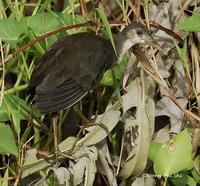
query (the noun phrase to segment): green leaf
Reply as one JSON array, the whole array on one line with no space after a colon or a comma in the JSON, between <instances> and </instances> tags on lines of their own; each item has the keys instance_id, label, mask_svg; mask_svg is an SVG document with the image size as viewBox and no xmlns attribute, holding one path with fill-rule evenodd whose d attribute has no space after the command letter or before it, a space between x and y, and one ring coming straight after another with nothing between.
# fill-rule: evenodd
<instances>
[{"instance_id":1,"label":"green leaf","mask_svg":"<svg viewBox=\"0 0 200 186\"><path fill-rule=\"evenodd\" d=\"M0 185L3 186L9 186L9 180L8 177L9 179L9 175L8 172L9 174L8 168L7 168L3 178L0 179Z\"/></svg>"},{"instance_id":2,"label":"green leaf","mask_svg":"<svg viewBox=\"0 0 200 186\"><path fill-rule=\"evenodd\" d=\"M159 143L153 143L153 141L150 145L149 150L148 158L153 161L154 161L155 157L156 157L157 153L161 147L163 145Z\"/></svg>"},{"instance_id":3,"label":"green leaf","mask_svg":"<svg viewBox=\"0 0 200 186\"><path fill-rule=\"evenodd\" d=\"M84 18L81 19L80 16L75 16L75 20L74 21L72 16L73 15L58 13L49 12L45 13L40 13L33 16L27 17L26 19L28 27L31 28L34 33L38 36L51 31L55 30L64 26L71 25L74 23L72 22L81 23L86 22Z\"/></svg>"},{"instance_id":4,"label":"green leaf","mask_svg":"<svg viewBox=\"0 0 200 186\"><path fill-rule=\"evenodd\" d=\"M31 111L31 110L27 103L22 99L15 95L7 94L5 94L3 102L3 104L5 104L6 109L7 113L12 121L13 121L15 128L16 131L19 135L20 129L20 120L23 120L28 118Z\"/></svg>"},{"instance_id":5,"label":"green leaf","mask_svg":"<svg viewBox=\"0 0 200 186\"><path fill-rule=\"evenodd\" d=\"M178 174L176 175L177 174L173 175L176 177L174 178L172 178L171 181L177 186L185 186L183 185L187 186L185 185L192 186L196 186L197 184L197 182L190 176L186 174Z\"/></svg>"},{"instance_id":6,"label":"green leaf","mask_svg":"<svg viewBox=\"0 0 200 186\"><path fill-rule=\"evenodd\" d=\"M100 84L104 85L105 86L112 86L114 81L113 79L113 75L112 70L107 70L104 74L104 75L101 81L100 80Z\"/></svg>"},{"instance_id":7,"label":"green leaf","mask_svg":"<svg viewBox=\"0 0 200 186\"><path fill-rule=\"evenodd\" d=\"M18 40L21 35L27 31L27 26L25 21L18 21L14 19L2 19L4 20L0 20L0 38L3 40L7 40L11 41L14 40Z\"/></svg>"},{"instance_id":8,"label":"green leaf","mask_svg":"<svg viewBox=\"0 0 200 186\"><path fill-rule=\"evenodd\" d=\"M0 122L7 121L9 120L9 115L6 108L5 102L3 101L0 107Z\"/></svg>"},{"instance_id":9,"label":"green leaf","mask_svg":"<svg viewBox=\"0 0 200 186\"><path fill-rule=\"evenodd\" d=\"M200 155L196 156L198 157L195 157L194 163L194 167L192 171L191 170L192 175L197 182L200 183L200 177L199 173L200 165Z\"/></svg>"},{"instance_id":10,"label":"green leaf","mask_svg":"<svg viewBox=\"0 0 200 186\"><path fill-rule=\"evenodd\" d=\"M186 128L185 130L178 134L172 139L168 142L162 145L154 159L154 170L157 175L165 176L169 176L178 172L185 169L191 169L193 165L192 156L192 146L190 136Z\"/></svg>"},{"instance_id":11,"label":"green leaf","mask_svg":"<svg viewBox=\"0 0 200 186\"><path fill-rule=\"evenodd\" d=\"M73 25L75 21L76 24L85 23L86 21L86 19L84 17L76 15L74 18L71 14L69 14L57 13L57 16L59 16L59 19L61 23L62 21L63 25Z\"/></svg>"},{"instance_id":12,"label":"green leaf","mask_svg":"<svg viewBox=\"0 0 200 186\"><path fill-rule=\"evenodd\" d=\"M33 16L28 17L26 18L28 27L32 29L32 30L37 36L56 29L60 27L61 25L57 17L53 13L49 12L47 13L40 13Z\"/></svg>"},{"instance_id":13,"label":"green leaf","mask_svg":"<svg viewBox=\"0 0 200 186\"><path fill-rule=\"evenodd\" d=\"M4 123L0 123L0 137L1 141L0 146L0 153L8 153L16 155L18 154L17 148L13 134L11 129L9 125L5 125Z\"/></svg>"},{"instance_id":14,"label":"green leaf","mask_svg":"<svg viewBox=\"0 0 200 186\"><path fill-rule=\"evenodd\" d=\"M10 107L9 109L13 109L11 110L17 114L19 114L19 118L22 120L27 119L29 117L29 113L31 112L30 106L26 103L26 101L22 99L15 95L10 94L6 94L4 97L4 100L7 106L7 108Z\"/></svg>"},{"instance_id":15,"label":"green leaf","mask_svg":"<svg viewBox=\"0 0 200 186\"><path fill-rule=\"evenodd\" d=\"M195 180L196 181L200 184L200 176L194 168L191 172L191 173Z\"/></svg>"},{"instance_id":16,"label":"green leaf","mask_svg":"<svg viewBox=\"0 0 200 186\"><path fill-rule=\"evenodd\" d=\"M178 29L181 30L195 32L200 32L200 12L193 14L192 16L185 20L180 24L178 25Z\"/></svg>"},{"instance_id":17,"label":"green leaf","mask_svg":"<svg viewBox=\"0 0 200 186\"><path fill-rule=\"evenodd\" d=\"M127 55L125 55L120 63L116 65L113 69L106 71L106 72L103 77L100 83L101 84L107 86L112 86L114 83L113 72L114 74L114 75L117 80L121 80L127 67L129 56Z\"/></svg>"},{"instance_id":18,"label":"green leaf","mask_svg":"<svg viewBox=\"0 0 200 186\"><path fill-rule=\"evenodd\" d=\"M175 46L176 46L179 57L184 64L187 58L187 51L188 47L187 46L187 39L185 39L184 42L183 48L180 48L175 42Z\"/></svg>"}]
</instances>

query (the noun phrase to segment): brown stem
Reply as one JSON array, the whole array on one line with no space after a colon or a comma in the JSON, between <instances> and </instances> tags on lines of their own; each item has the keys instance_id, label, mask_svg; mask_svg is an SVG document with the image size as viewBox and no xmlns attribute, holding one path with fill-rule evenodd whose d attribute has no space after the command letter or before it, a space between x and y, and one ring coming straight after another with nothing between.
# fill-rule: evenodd
<instances>
[{"instance_id":1,"label":"brown stem","mask_svg":"<svg viewBox=\"0 0 200 186\"><path fill-rule=\"evenodd\" d=\"M150 26L158 29L163 31L167 34L178 40L179 42L183 42L182 38L176 33L170 29L164 27L159 24L152 21L151 20Z\"/></svg>"}]
</instances>

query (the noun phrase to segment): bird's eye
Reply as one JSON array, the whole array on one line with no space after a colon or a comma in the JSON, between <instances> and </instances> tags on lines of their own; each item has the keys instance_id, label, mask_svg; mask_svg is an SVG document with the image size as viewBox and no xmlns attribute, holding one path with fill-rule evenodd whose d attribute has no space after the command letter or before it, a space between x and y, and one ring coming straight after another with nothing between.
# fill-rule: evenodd
<instances>
[{"instance_id":1,"label":"bird's eye","mask_svg":"<svg viewBox=\"0 0 200 186\"><path fill-rule=\"evenodd\" d=\"M138 28L137 33L139 36L143 34L143 31L139 29Z\"/></svg>"}]
</instances>

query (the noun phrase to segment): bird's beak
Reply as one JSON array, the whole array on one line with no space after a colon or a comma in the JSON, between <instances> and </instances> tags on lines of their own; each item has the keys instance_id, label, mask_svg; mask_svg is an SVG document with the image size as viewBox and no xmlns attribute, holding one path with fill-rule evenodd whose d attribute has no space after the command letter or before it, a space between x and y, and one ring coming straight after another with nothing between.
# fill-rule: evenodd
<instances>
[{"instance_id":1,"label":"bird's beak","mask_svg":"<svg viewBox=\"0 0 200 186\"><path fill-rule=\"evenodd\" d=\"M146 44L155 48L156 48L161 51L162 50L161 46L156 42L158 41L155 41L151 36L148 38L148 42L147 40Z\"/></svg>"}]
</instances>

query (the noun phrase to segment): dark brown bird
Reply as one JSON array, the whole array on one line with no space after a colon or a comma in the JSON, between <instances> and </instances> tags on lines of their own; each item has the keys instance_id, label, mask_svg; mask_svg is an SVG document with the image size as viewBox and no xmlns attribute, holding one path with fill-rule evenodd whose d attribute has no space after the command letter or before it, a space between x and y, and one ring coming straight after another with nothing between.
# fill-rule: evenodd
<instances>
[{"instance_id":1,"label":"dark brown bird","mask_svg":"<svg viewBox=\"0 0 200 186\"><path fill-rule=\"evenodd\" d=\"M86 95L89 90L99 83L103 76L104 72L112 67L119 61L125 52L133 46L140 43L155 45L157 44L151 37L147 28L141 24L137 23L132 23L121 32L114 37L115 49L116 47L116 54L109 40L103 38L92 33L86 33L88 32L74 34L61 39L52 45L44 55L34 69L30 82L29 87L35 89L35 95L33 99L40 112L44 114L62 110L73 105Z\"/></svg>"}]
</instances>

